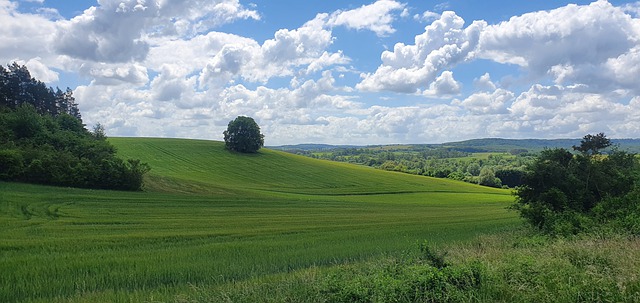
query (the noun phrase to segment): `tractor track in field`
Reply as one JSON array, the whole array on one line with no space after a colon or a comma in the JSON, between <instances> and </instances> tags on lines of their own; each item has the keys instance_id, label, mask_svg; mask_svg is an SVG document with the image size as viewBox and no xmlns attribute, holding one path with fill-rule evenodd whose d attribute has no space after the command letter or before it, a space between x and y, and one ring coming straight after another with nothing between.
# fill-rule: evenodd
<instances>
[{"instance_id":1,"label":"tractor track in field","mask_svg":"<svg viewBox=\"0 0 640 303\"><path fill-rule=\"evenodd\" d=\"M499 193L485 193L467 192L457 191L435 190L426 190L396 191L374 192L362 192L340 193L329 193L325 192L321 193L301 192L297 192L282 190L262 189L261 191L278 193L295 194L305 195L322 196L364 196L387 195L392 195L415 194L435 193L464 194L483 194L481 195L491 194L501 196L505 194ZM317 189L322 190L326 191L326 189Z\"/></svg>"},{"instance_id":2,"label":"tractor track in field","mask_svg":"<svg viewBox=\"0 0 640 303\"><path fill-rule=\"evenodd\" d=\"M149 148L153 149L171 157L187 164L188 164L193 167L198 167L199 163L193 160L174 152L172 152L165 148L163 148L155 144L146 144Z\"/></svg>"}]
</instances>

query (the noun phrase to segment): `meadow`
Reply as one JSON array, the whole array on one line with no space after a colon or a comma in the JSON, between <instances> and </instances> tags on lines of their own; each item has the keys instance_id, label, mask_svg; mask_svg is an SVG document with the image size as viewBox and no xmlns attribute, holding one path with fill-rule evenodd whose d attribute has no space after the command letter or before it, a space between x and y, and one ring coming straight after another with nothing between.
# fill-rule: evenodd
<instances>
[{"instance_id":1,"label":"meadow","mask_svg":"<svg viewBox=\"0 0 640 303\"><path fill-rule=\"evenodd\" d=\"M503 230L521 224L516 213L505 209L514 201L510 191L484 187L456 181L384 171L362 166L313 159L265 149L256 154L247 155L228 152L220 142L192 140L137 138L110 138L121 156L141 159L152 167L143 192L122 192L52 187L0 182L0 302L54 302L173 301L196 290L211 289L276 275L285 275L314 268L327 268L366 261L403 251L418 242L427 241L434 244L459 243L468 241L481 234Z\"/></svg>"}]
</instances>

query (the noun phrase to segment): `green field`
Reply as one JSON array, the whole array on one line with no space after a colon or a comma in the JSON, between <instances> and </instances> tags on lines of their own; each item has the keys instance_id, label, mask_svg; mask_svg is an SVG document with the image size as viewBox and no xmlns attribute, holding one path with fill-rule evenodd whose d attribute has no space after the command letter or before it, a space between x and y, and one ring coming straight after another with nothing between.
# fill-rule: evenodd
<instances>
[{"instance_id":1,"label":"green field","mask_svg":"<svg viewBox=\"0 0 640 303\"><path fill-rule=\"evenodd\" d=\"M466 183L384 171L360 166L319 160L263 149L258 154L246 155L227 152L221 142L169 139L111 138L123 157L138 158L151 165L144 192L120 192L59 188L0 182L0 302L20 302L173 301L197 289L213 288L230 283L314 267L324 267L369 259L403 250L419 241L446 243L468 240L479 234L499 230L518 224L517 214L505 209L514 200L509 191L476 186Z\"/></svg>"}]
</instances>

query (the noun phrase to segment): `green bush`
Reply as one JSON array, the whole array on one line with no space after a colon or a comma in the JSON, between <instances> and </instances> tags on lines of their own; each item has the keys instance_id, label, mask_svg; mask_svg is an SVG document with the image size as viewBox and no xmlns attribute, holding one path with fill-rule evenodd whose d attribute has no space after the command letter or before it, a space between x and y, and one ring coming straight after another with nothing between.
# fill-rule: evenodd
<instances>
[{"instance_id":1,"label":"green bush","mask_svg":"<svg viewBox=\"0 0 640 303\"><path fill-rule=\"evenodd\" d=\"M22 155L20 151L15 149L8 149L6 150L0 150L0 180L10 180L18 178L23 174L24 166L23 159Z\"/></svg>"},{"instance_id":2,"label":"green bush","mask_svg":"<svg viewBox=\"0 0 640 303\"><path fill-rule=\"evenodd\" d=\"M439 252L437 251L425 241L419 245L420 257L429 262L430 265L439 269L449 266L445 259L447 252Z\"/></svg>"},{"instance_id":3,"label":"green bush","mask_svg":"<svg viewBox=\"0 0 640 303\"><path fill-rule=\"evenodd\" d=\"M640 187L636 186L634 189L625 195L620 197L608 197L605 199L592 210L596 221L601 224L608 225L614 229L628 232L634 235L640 235Z\"/></svg>"},{"instance_id":4,"label":"green bush","mask_svg":"<svg viewBox=\"0 0 640 303\"><path fill-rule=\"evenodd\" d=\"M432 247L422 242L418 247L419 253L412 257L408 256L398 259L385 259L371 265L354 267L343 266L334 271L326 277L321 288L322 297L328 302L457 302L471 300L481 289L487 279L486 270L480 262L471 262L453 265L445 261L446 253L438 252Z\"/></svg>"},{"instance_id":5,"label":"green bush","mask_svg":"<svg viewBox=\"0 0 640 303\"><path fill-rule=\"evenodd\" d=\"M495 174L494 170L488 167L483 167L478 178L478 184L481 185L499 188L503 186L500 179L495 176Z\"/></svg>"}]
</instances>

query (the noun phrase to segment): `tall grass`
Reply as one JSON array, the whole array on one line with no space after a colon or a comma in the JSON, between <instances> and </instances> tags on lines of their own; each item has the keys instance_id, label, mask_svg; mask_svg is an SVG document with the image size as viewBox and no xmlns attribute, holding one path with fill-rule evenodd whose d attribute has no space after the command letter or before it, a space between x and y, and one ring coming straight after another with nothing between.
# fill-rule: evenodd
<instances>
[{"instance_id":1,"label":"tall grass","mask_svg":"<svg viewBox=\"0 0 640 303\"><path fill-rule=\"evenodd\" d=\"M174 298L175 302L451 302L640 302L640 239L616 236L604 238L582 237L552 239L535 235L524 229L513 229L477 237L474 241L442 244L412 245L413 249L363 262L338 265L330 268L315 267L298 271L287 275L275 275L208 288L193 288ZM438 263L443 255L445 263Z\"/></svg>"}]
</instances>

